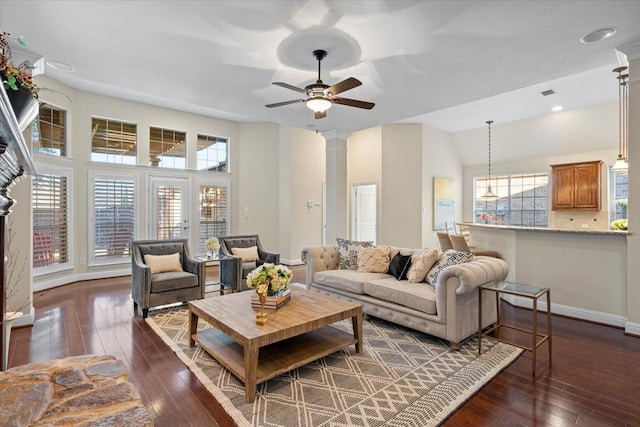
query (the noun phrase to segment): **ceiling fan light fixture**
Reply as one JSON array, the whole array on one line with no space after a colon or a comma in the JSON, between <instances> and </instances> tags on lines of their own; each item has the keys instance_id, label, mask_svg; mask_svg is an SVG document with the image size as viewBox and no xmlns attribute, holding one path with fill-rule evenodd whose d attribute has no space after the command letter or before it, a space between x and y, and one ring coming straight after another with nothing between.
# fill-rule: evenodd
<instances>
[{"instance_id":1,"label":"ceiling fan light fixture","mask_svg":"<svg viewBox=\"0 0 640 427\"><path fill-rule=\"evenodd\" d=\"M306 100L306 104L308 108L315 112L324 112L330 108L333 104L330 100L322 96L316 96Z\"/></svg>"}]
</instances>

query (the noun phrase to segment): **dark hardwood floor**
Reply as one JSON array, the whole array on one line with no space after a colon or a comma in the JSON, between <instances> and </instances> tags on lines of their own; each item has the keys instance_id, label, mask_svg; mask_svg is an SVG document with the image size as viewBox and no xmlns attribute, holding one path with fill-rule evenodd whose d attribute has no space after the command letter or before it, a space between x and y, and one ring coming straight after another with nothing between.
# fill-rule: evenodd
<instances>
[{"instance_id":1,"label":"dark hardwood floor","mask_svg":"<svg viewBox=\"0 0 640 427\"><path fill-rule=\"evenodd\" d=\"M626 335L619 329L561 317L553 315L553 363L548 365L546 345L540 346L535 378L531 374L531 355L526 353L481 390L445 422L445 426L484 426L493 425L516 426L640 426L640 338ZM189 370L133 310L130 294L130 277L79 282L34 294L36 314L34 326L14 329L11 336L9 366L88 353L114 355L128 366L130 379L137 387L145 404L155 416L155 426L234 426L224 411ZM525 328L530 326L530 311L503 304L503 318ZM292 268L295 281L304 281L304 266ZM217 268L208 267L208 276L217 277Z\"/></svg>"}]
</instances>

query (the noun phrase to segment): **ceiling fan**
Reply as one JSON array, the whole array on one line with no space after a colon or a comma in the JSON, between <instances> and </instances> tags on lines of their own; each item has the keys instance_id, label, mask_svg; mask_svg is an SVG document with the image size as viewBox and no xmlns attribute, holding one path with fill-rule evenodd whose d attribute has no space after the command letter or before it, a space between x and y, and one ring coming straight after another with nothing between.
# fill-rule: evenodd
<instances>
[{"instance_id":1,"label":"ceiling fan","mask_svg":"<svg viewBox=\"0 0 640 427\"><path fill-rule=\"evenodd\" d=\"M330 86L323 83L320 77L321 67L321 62L327 55L326 50L314 50L313 54L318 62L318 78L316 83L308 85L303 89L283 82L275 82L272 84L306 94L307 98L281 102L265 105L270 108L303 102L315 113L315 118L318 119L326 117L326 112L334 103L354 107L371 110L375 105L374 103L335 96L341 93L361 85L362 83L357 79L353 77L348 78L334 85Z\"/></svg>"}]
</instances>

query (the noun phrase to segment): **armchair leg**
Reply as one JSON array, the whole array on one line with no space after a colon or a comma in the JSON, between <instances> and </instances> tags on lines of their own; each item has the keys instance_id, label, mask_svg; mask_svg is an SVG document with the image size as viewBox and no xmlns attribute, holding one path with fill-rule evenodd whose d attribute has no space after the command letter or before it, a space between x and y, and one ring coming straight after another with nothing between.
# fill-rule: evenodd
<instances>
[{"instance_id":1,"label":"armchair leg","mask_svg":"<svg viewBox=\"0 0 640 427\"><path fill-rule=\"evenodd\" d=\"M142 310L142 314L143 318L147 318L148 316L148 310L150 309L146 308L143 308Z\"/></svg>"}]
</instances>

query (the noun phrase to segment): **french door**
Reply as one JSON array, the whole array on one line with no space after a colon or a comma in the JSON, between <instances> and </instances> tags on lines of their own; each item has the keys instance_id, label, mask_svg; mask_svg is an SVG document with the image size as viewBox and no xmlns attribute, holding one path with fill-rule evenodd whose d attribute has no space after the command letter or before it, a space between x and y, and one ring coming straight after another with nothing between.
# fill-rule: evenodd
<instances>
[{"instance_id":1,"label":"french door","mask_svg":"<svg viewBox=\"0 0 640 427\"><path fill-rule=\"evenodd\" d=\"M189 198L189 181L185 178L178 178L156 177L151 176L149 185L150 193L150 222L148 226L148 234L151 239L166 239L189 238L189 206L188 202Z\"/></svg>"}]
</instances>

